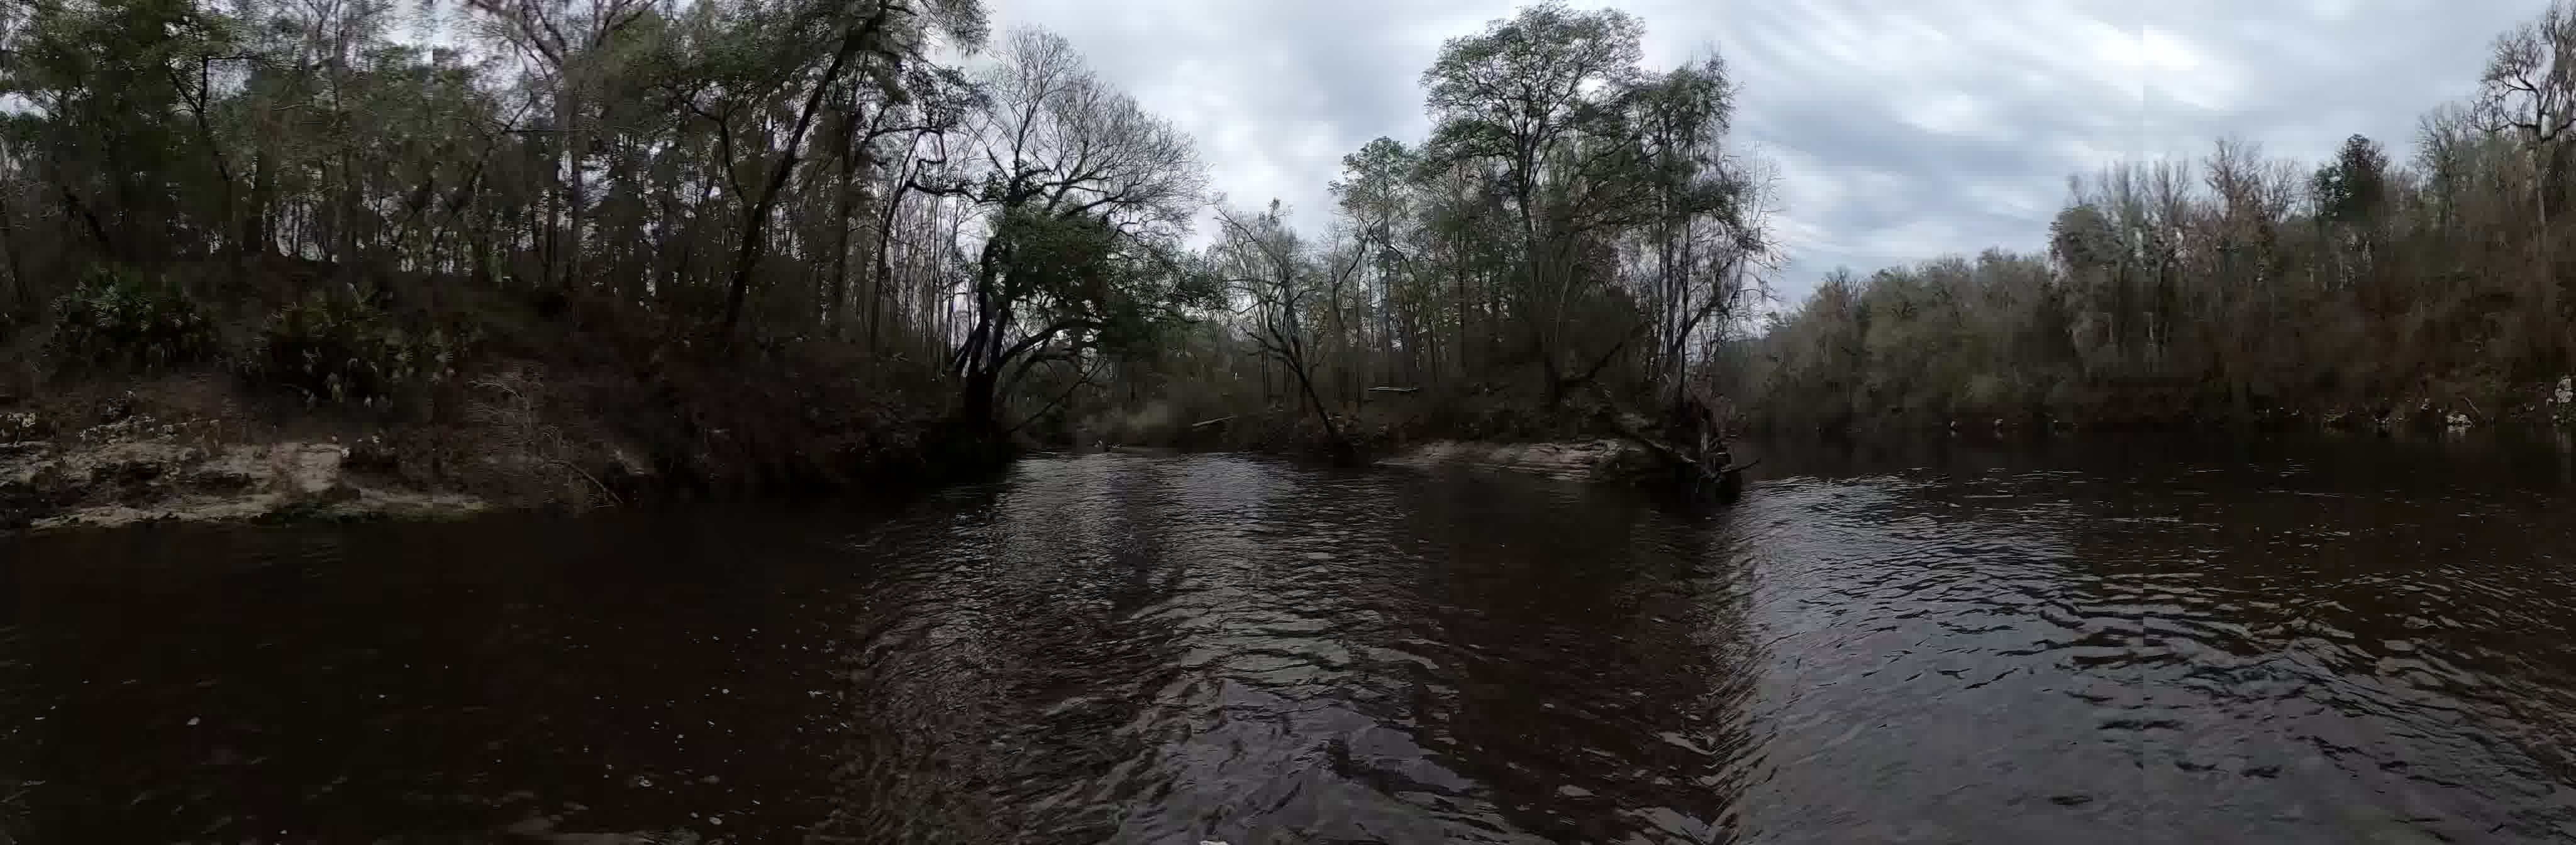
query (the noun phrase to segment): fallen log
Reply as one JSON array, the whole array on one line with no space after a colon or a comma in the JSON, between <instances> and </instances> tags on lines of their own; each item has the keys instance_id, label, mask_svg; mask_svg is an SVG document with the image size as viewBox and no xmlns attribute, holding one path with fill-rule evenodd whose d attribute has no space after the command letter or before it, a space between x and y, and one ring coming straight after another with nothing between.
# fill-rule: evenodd
<instances>
[{"instance_id":1,"label":"fallen log","mask_svg":"<svg viewBox=\"0 0 2576 845\"><path fill-rule=\"evenodd\" d=\"M1731 464L1729 451L1721 443L1713 450L1704 450L1698 455L1693 455L1661 439L1645 435L1622 421L1613 421L1613 427L1622 437L1660 458L1679 475L1682 486L1693 492L1714 492L1720 496L1731 496L1740 488L1742 471L1756 463L1758 459L1740 464ZM1710 468L1708 457L1715 457L1719 464L1717 468Z\"/></svg>"},{"instance_id":2,"label":"fallen log","mask_svg":"<svg viewBox=\"0 0 2576 845\"><path fill-rule=\"evenodd\" d=\"M1229 416L1212 419L1195 423L1189 427L1193 429L1201 428L1226 422L1234 418L1230 414Z\"/></svg>"}]
</instances>

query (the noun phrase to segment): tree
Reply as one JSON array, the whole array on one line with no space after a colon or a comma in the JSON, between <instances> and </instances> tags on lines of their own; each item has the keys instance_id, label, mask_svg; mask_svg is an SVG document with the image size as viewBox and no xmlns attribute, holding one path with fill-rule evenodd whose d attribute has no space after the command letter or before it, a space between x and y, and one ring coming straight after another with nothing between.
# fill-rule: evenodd
<instances>
[{"instance_id":1,"label":"tree","mask_svg":"<svg viewBox=\"0 0 2576 845\"><path fill-rule=\"evenodd\" d=\"M1655 211L1643 239L1653 258L1643 294L1654 315L1655 370L1675 403L1682 400L1687 384L1692 342L1712 320L1721 326L1740 315L1759 291L1753 269L1773 253L1756 184L1723 146L1731 120L1733 91L1720 60L1711 56L1640 85L1632 106Z\"/></svg>"},{"instance_id":2,"label":"tree","mask_svg":"<svg viewBox=\"0 0 2576 845\"><path fill-rule=\"evenodd\" d=\"M1209 273L1230 283L1239 308L1209 354L1236 355L1264 379L1279 370L1300 404L1339 427L1336 410L1381 396L1366 384L1454 398L1498 388L1527 374L1549 406L1590 385L1624 396L1675 398L1720 354L1721 340L1743 331L1775 265L1764 182L1728 141L1735 92L1716 56L1653 75L1639 69L1641 26L1622 12L1576 12L1549 2L1450 42L1422 77L1435 131L1419 146L1379 137L1346 156L1332 189L1337 217L1324 238L1283 240L1285 211L1222 210Z\"/></svg>"},{"instance_id":3,"label":"tree","mask_svg":"<svg viewBox=\"0 0 2576 845\"><path fill-rule=\"evenodd\" d=\"M1373 270L1372 297L1376 312L1379 359L1390 377L1398 372L1398 337L1405 338L1401 371L1419 372L1422 353L1414 339L1423 337L1423 332L1397 329L1400 311L1409 325L1419 325L1418 307L1403 307L1399 303L1419 303L1420 297L1408 297L1397 291L1398 281L1410 261L1397 239L1412 210L1407 188L1408 177L1420 165L1416 154L1400 142L1381 136L1342 158L1342 178L1329 184L1342 215L1350 221L1354 239L1352 263Z\"/></svg>"},{"instance_id":4,"label":"tree","mask_svg":"<svg viewBox=\"0 0 2576 845\"><path fill-rule=\"evenodd\" d=\"M2320 220L2356 225L2367 223L2383 209L2387 198L2388 160L2377 144L2365 136L2356 134L2348 138L2338 152L2335 160L2319 168L2310 181Z\"/></svg>"},{"instance_id":5,"label":"tree","mask_svg":"<svg viewBox=\"0 0 2576 845\"><path fill-rule=\"evenodd\" d=\"M1177 272L1176 243L1201 204L1202 177L1190 137L1097 79L1061 35L1022 29L1011 36L987 88L990 96L971 128L972 161L941 165L915 185L934 195L969 198L987 221L971 284L971 327L949 358L949 369L962 381L966 419L991 426L1006 372L1023 373L1040 361L1063 360L1097 344L1129 339L1128 329L1151 324L1157 315L1204 297Z\"/></svg>"},{"instance_id":6,"label":"tree","mask_svg":"<svg viewBox=\"0 0 2576 845\"><path fill-rule=\"evenodd\" d=\"M1623 105L1639 80L1643 28L1632 16L1616 11L1574 12L1559 1L1525 6L1514 18L1494 21L1479 35L1449 40L1423 78L1429 109L1437 121L1430 152L1435 160L1486 160L1498 164L1501 190L1518 226L1517 303L1530 347L1544 371L1552 398L1560 395L1581 377L1569 377L1561 341L1569 309L1585 292L1583 267L1595 231L1639 221L1647 194Z\"/></svg>"},{"instance_id":7,"label":"tree","mask_svg":"<svg viewBox=\"0 0 2576 845\"><path fill-rule=\"evenodd\" d=\"M2379 224L2388 210L2388 160L2376 144L2358 133L2348 138L2334 160L2316 169L2309 186L2317 223L2327 228L2328 248L2335 264L2333 278L2340 287L2369 287L2364 295L2383 322L2396 307L2394 289L2371 282L2378 278Z\"/></svg>"},{"instance_id":8,"label":"tree","mask_svg":"<svg viewBox=\"0 0 2576 845\"><path fill-rule=\"evenodd\" d=\"M2554 208L2564 201L2560 194L2566 166L2567 133L2576 126L2576 54L2576 8L2567 0L2553 0L2537 19L2519 26L2498 37L2480 83L2476 112L2484 129L2513 134L2536 164L2538 179L2533 186L2533 202L2540 224L2546 226Z\"/></svg>"},{"instance_id":9,"label":"tree","mask_svg":"<svg viewBox=\"0 0 2576 845\"><path fill-rule=\"evenodd\" d=\"M915 58L922 46L916 10L902 0L880 0L858 4L824 3L798 8L787 17L780 42L772 48L770 65L792 69L776 78L781 86L792 84L805 74L802 69L773 57L800 55L811 41L797 34L815 30L834 33L820 69L804 85L801 103L771 158L766 175L747 196L719 335L730 339L739 323L765 243L764 230L799 161L805 135L826 98L861 64L863 54L883 64L870 72L879 85L891 90L904 62ZM981 7L971 0L945 0L931 7L955 38L970 46L982 36Z\"/></svg>"},{"instance_id":10,"label":"tree","mask_svg":"<svg viewBox=\"0 0 2576 845\"><path fill-rule=\"evenodd\" d=\"M651 8L642 0L593 0L581 5L543 0L463 0L466 7L489 18L495 37L514 48L538 71L531 97L544 96L552 100L550 151L556 159L551 181L556 191L548 226L550 242L559 232L563 242L551 248L561 261L550 260L545 273L567 285L582 274L583 233L588 206L586 173L594 122L585 106L604 96L603 85L621 63L604 60L610 40L644 17Z\"/></svg>"},{"instance_id":11,"label":"tree","mask_svg":"<svg viewBox=\"0 0 2576 845\"><path fill-rule=\"evenodd\" d=\"M56 3L36 4L24 25L0 93L27 98L42 119L20 126L33 131L33 145L47 162L52 190L67 218L79 221L101 251L130 258L147 258L201 234L180 229L182 212L173 201L186 188L207 181L199 172L213 150L204 134L187 131L175 118L191 96L204 116L203 91L188 87L200 79L200 59L229 52L232 26L228 17L201 12L183 0L107 0L93 7Z\"/></svg>"},{"instance_id":12,"label":"tree","mask_svg":"<svg viewBox=\"0 0 2576 845\"><path fill-rule=\"evenodd\" d=\"M1221 237L1211 249L1210 261L1250 316L1249 336L1261 353L1280 363L1301 390L1302 404L1314 414L1331 442L1339 442L1341 435L1330 408L1315 386L1314 348L1305 315L1323 297L1317 269L1297 234L1286 225L1286 209L1274 198L1265 212L1249 221L1220 204L1218 218L1222 228ZM1348 263L1356 265L1361 255L1354 250Z\"/></svg>"}]
</instances>

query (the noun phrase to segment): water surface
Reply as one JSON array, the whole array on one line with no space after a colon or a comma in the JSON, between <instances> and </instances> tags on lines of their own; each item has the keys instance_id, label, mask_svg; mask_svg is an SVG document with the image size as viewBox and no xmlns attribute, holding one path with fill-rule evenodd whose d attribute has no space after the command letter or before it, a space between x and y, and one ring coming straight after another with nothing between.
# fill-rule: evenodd
<instances>
[{"instance_id":1,"label":"water surface","mask_svg":"<svg viewBox=\"0 0 2576 845\"><path fill-rule=\"evenodd\" d=\"M1331 471L1236 455L1116 454L1045 458L884 515L837 507L736 509L346 529L141 530L0 545L0 837L30 842L356 842L603 841L591 833L727 842L2282 842L2576 842L2576 520L2564 450L2363 441L2230 444L2102 440L1870 450L1775 447L1735 507L1691 511L1611 490L1470 469Z\"/></svg>"}]
</instances>

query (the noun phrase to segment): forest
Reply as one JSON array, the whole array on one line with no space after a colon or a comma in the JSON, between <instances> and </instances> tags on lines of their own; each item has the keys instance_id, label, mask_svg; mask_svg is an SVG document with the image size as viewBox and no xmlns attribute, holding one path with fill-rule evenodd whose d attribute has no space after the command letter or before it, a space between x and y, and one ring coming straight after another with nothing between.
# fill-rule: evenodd
<instances>
[{"instance_id":1,"label":"forest","mask_svg":"<svg viewBox=\"0 0 2576 845\"><path fill-rule=\"evenodd\" d=\"M1613 402L1648 402L1713 377L1713 348L1758 300L1776 260L1768 184L1727 142L1737 92L1714 54L1669 70L1643 67L1641 20L1544 1L1447 41L1419 80L1433 129L1425 139L1377 138L1345 156L1325 209L1225 196L1209 183L1192 138L1094 73L1064 37L1031 27L996 31L978 0L429 0L10 0L0 21L0 253L0 411L15 402L23 436L150 407L159 420L229 418L252 430L314 428L394 438L403 467L428 479L501 434L545 465L650 464L664 473L767 485L831 482L847 464L935 463L929 453L1021 444L1172 441L1212 418L1238 446L1565 428Z\"/></svg>"},{"instance_id":2,"label":"forest","mask_svg":"<svg viewBox=\"0 0 2576 845\"><path fill-rule=\"evenodd\" d=\"M1985 253L1858 275L1838 270L1800 303L1771 295L1783 265L1771 171L1730 135L1741 94L1719 55L1649 68L1638 17L1541 1L1446 40L1418 79L1429 132L1360 144L1328 175L1331 207L1299 209L1212 185L1192 137L1098 75L1060 34L995 24L974 0L8 0L0 26L0 442L29 442L146 421L210 443L323 438L371 443L372 460L414 483L519 498L619 499L640 479L686 488L820 489L980 462L1025 447L1138 443L1364 450L1416 438L1566 438L1700 397L1747 426L1840 428L1899 421L2108 426L2430 418L2455 424L2567 412L2576 301L2562 252L2576 96L2576 14L2565 0L2501 38L2465 100L2425 116L2409 157L2360 136L2314 167L2226 138L2202 158L2117 163L2074 179L2042 254Z\"/></svg>"},{"instance_id":3,"label":"forest","mask_svg":"<svg viewBox=\"0 0 2576 845\"><path fill-rule=\"evenodd\" d=\"M2576 115L2576 8L2562 0L2495 41L2491 56L2461 99L2421 116L2411 149L2394 152L2375 139L2353 135L2327 161L2308 163L2267 155L2254 139L2221 138L2202 156L2119 162L2070 179L2066 204L2048 225L2044 255L1993 250L1860 274L1837 269L1804 301L1770 316L1728 360L1729 380L1762 420L1791 429L1940 424L2093 427L2164 427L2244 424L2467 427L2505 421L2570 420L2576 332L2576 248L2567 181Z\"/></svg>"}]
</instances>

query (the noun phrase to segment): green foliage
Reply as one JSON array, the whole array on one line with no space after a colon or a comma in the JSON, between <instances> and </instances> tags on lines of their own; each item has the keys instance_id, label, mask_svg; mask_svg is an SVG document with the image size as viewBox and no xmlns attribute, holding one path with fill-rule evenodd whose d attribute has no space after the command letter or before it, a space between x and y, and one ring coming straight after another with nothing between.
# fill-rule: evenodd
<instances>
[{"instance_id":1,"label":"green foliage","mask_svg":"<svg viewBox=\"0 0 2576 845\"><path fill-rule=\"evenodd\" d=\"M1066 348L1085 347L1123 355L1141 354L1193 310L1218 303L1220 290L1202 275L1176 272L1180 260L1167 244L1136 242L1122 236L1110 221L1090 216L1050 216L1016 212L998 230L1014 250L1009 292L1035 318L1053 325L1079 325L1083 331L1069 334Z\"/></svg>"},{"instance_id":2,"label":"green foliage","mask_svg":"<svg viewBox=\"0 0 2576 845\"><path fill-rule=\"evenodd\" d=\"M384 311L353 297L316 294L281 308L262 331L251 371L257 378L298 389L311 401L368 403L390 397L395 388L408 384L436 384L454 377L481 342L481 330L471 325L432 325L424 331L410 330Z\"/></svg>"},{"instance_id":3,"label":"green foliage","mask_svg":"<svg viewBox=\"0 0 2576 845\"><path fill-rule=\"evenodd\" d=\"M1514 17L1493 21L1480 33L1447 41L1432 67L1421 76L1431 111L1441 119L1432 145L1448 155L1505 158L1544 153L1607 96L1615 96L1635 78L1643 53L1643 23L1617 10L1574 11L1558 0L1522 7ZM1516 179L1534 174L1514 173Z\"/></svg>"},{"instance_id":4,"label":"green foliage","mask_svg":"<svg viewBox=\"0 0 2576 845\"><path fill-rule=\"evenodd\" d=\"M2345 223L2364 223L2386 203L2388 161L2376 143L2364 136L2356 134L2347 139L2334 161L2320 168L2311 179L2318 216L2321 220Z\"/></svg>"},{"instance_id":5,"label":"green foliage","mask_svg":"<svg viewBox=\"0 0 2576 845\"><path fill-rule=\"evenodd\" d=\"M56 299L52 307L52 351L63 358L101 365L146 370L210 360L218 353L217 339L207 315L179 287L168 279L127 267L101 265L93 267L74 290Z\"/></svg>"}]
</instances>

